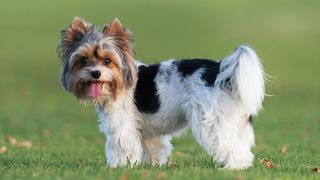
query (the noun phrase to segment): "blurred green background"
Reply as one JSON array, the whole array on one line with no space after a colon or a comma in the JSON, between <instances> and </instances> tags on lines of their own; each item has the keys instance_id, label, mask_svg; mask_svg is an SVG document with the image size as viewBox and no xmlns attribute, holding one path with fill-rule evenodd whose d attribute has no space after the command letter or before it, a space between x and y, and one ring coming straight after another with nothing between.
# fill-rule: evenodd
<instances>
[{"instance_id":1,"label":"blurred green background","mask_svg":"<svg viewBox=\"0 0 320 180\"><path fill-rule=\"evenodd\" d=\"M18 1L1 0L0 7L0 146L6 146L7 152L0 154L0 176L13 177L37 176L54 177L74 177L78 175L82 177L103 177L118 178L124 176L140 178L158 177L160 172L164 172L166 178L208 178L214 175L218 177L261 177L270 178L280 176L287 178L294 177L320 177L309 171L310 167L320 167L320 84L319 80L320 56L320 0L246 0L242 1L234 0L214 1L210 0L188 1L190 0L159 1L136 0L102 1L97 0L87 1L64 0L48 1L40 0ZM97 118L93 107L80 105L70 94L63 91L59 81L60 71L60 63L56 51L59 41L59 32L69 25L74 16L79 16L100 27L117 17L134 33L136 58L146 63L158 62L170 58L209 58L219 60L231 53L238 44L247 43L253 46L261 58L266 72L273 77L267 84L267 92L273 96L266 98L263 110L254 122L257 145L254 150L257 155L255 165L252 169L242 172L221 172L212 167L210 159L194 142L189 134L173 141L175 148L172 159L178 166L166 168L141 167L133 170L127 169L108 171L104 169L104 136L97 131ZM28 149L18 148L5 142L4 136L12 136L19 140L28 140L32 142L32 147ZM270 171L259 163L259 159L271 159L278 166ZM284 145L288 147L285 155L279 155L278 149ZM151 174L141 176L145 171ZM182 152L183 156L179 156L178 152Z\"/></svg>"}]
</instances>

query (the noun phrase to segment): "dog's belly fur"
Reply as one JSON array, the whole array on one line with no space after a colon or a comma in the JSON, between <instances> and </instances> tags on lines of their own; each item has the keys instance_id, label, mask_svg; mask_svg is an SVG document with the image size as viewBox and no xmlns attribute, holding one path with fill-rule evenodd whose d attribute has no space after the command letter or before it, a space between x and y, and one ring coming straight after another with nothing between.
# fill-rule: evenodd
<instances>
[{"instance_id":1,"label":"dog's belly fur","mask_svg":"<svg viewBox=\"0 0 320 180\"><path fill-rule=\"evenodd\" d=\"M166 115L160 114L155 114L151 115L147 114L141 114L141 119L142 121L140 125L142 127L141 132L142 134L146 136L152 137L177 133L177 131L184 129L187 125L187 122L184 116L181 112L175 112L173 111Z\"/></svg>"}]
</instances>

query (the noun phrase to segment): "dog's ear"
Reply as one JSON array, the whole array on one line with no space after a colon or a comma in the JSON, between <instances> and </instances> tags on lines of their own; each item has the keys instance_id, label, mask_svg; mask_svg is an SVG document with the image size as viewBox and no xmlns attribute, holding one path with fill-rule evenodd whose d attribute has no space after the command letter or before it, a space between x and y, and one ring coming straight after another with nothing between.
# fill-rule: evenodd
<instances>
[{"instance_id":1,"label":"dog's ear","mask_svg":"<svg viewBox=\"0 0 320 180\"><path fill-rule=\"evenodd\" d=\"M116 18L115 18L110 25L106 25L103 30L103 34L108 37L112 37L113 40L115 45L119 49L120 49L123 56L123 72L125 77L126 85L131 87L132 83L136 80L136 68L134 62L134 55L133 42L132 33L124 27L120 21Z\"/></svg>"},{"instance_id":2,"label":"dog's ear","mask_svg":"<svg viewBox=\"0 0 320 180\"><path fill-rule=\"evenodd\" d=\"M76 46L78 42L82 40L85 34L89 33L94 31L94 26L83 19L78 17L75 17L72 21L69 27L61 31L61 40L60 44L58 48L60 49L59 55L62 60L63 60L67 59L70 54L74 49Z\"/></svg>"},{"instance_id":3,"label":"dog's ear","mask_svg":"<svg viewBox=\"0 0 320 180\"><path fill-rule=\"evenodd\" d=\"M104 29L103 30L103 34L109 37L113 37L116 44L118 48L120 48L123 52L128 53L132 56L134 55L134 51L132 47L133 40L132 35L132 33L124 27L120 21L116 18L115 18L110 25L105 25Z\"/></svg>"},{"instance_id":4,"label":"dog's ear","mask_svg":"<svg viewBox=\"0 0 320 180\"><path fill-rule=\"evenodd\" d=\"M124 26L122 24L118 18L115 18L110 25L106 25L103 30L103 33L108 36L123 36L125 34L126 30Z\"/></svg>"}]
</instances>

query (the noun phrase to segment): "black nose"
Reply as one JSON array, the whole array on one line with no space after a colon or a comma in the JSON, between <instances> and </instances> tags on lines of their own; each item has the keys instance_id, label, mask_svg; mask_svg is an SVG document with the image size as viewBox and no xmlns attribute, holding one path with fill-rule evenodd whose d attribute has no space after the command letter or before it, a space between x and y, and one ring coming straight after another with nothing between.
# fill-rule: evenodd
<instances>
[{"instance_id":1,"label":"black nose","mask_svg":"<svg viewBox=\"0 0 320 180\"><path fill-rule=\"evenodd\" d=\"M91 72L91 76L96 79L97 79L101 76L101 72L97 70Z\"/></svg>"}]
</instances>

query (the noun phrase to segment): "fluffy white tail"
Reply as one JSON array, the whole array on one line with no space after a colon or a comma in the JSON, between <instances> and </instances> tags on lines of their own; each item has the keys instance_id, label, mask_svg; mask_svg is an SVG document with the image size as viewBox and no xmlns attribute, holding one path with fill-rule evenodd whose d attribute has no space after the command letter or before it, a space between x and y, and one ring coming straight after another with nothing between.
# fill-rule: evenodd
<instances>
[{"instance_id":1,"label":"fluffy white tail","mask_svg":"<svg viewBox=\"0 0 320 180\"><path fill-rule=\"evenodd\" d=\"M244 108L247 113L251 115L255 115L261 108L265 93L264 80L264 73L263 68L256 53L250 47L245 45L241 45L230 55L223 60L220 65L220 73L216 80L215 85L220 87L227 92L234 98L239 98L241 104Z\"/></svg>"}]
</instances>

